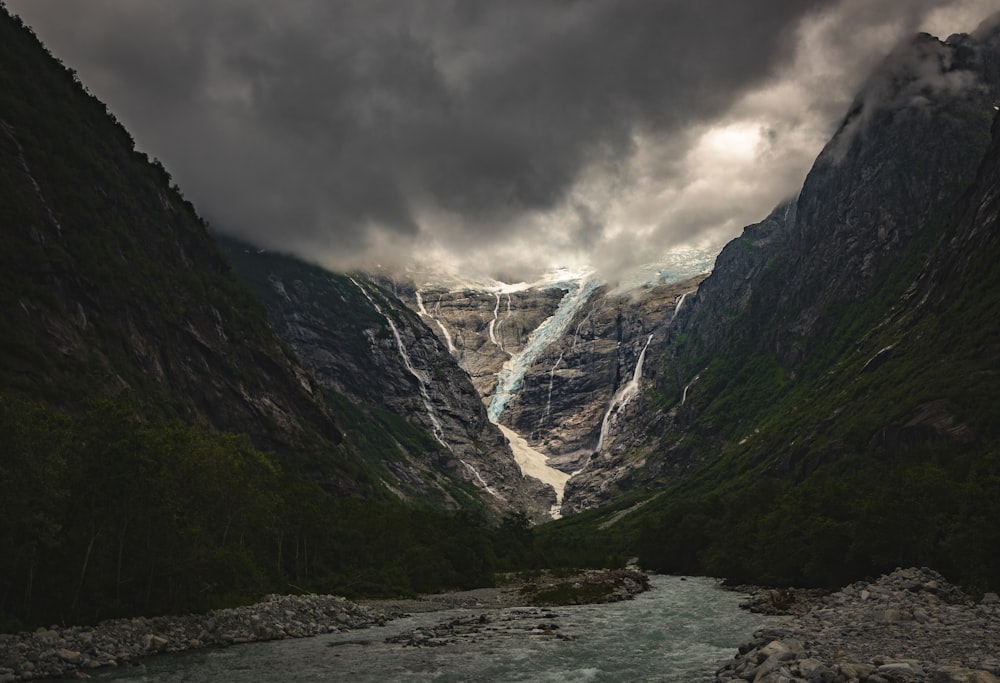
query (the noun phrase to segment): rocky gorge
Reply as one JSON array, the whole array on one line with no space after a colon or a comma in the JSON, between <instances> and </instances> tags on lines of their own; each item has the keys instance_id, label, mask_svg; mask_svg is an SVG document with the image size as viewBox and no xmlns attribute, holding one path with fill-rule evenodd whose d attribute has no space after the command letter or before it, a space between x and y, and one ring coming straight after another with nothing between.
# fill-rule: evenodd
<instances>
[{"instance_id":1,"label":"rocky gorge","mask_svg":"<svg viewBox=\"0 0 1000 683\"><path fill-rule=\"evenodd\" d=\"M642 464L641 459L618 457L636 441L631 428L631 400L642 391L644 360L659 353L670 336L670 325L688 295L694 292L706 275L690 275L709 270L709 261L696 254L687 262L653 275L648 282L624 286L600 282L586 273L555 273L535 283L510 284L494 281L451 281L440 276L414 275L412 279L391 284L397 296L420 315L448 348L460 367L468 373L493 421L523 438L548 466L577 478L593 463L602 461L602 477L585 485L570 483L561 509L572 513L596 505L608 480L618 479Z\"/></svg>"},{"instance_id":2,"label":"rocky gorge","mask_svg":"<svg viewBox=\"0 0 1000 683\"><path fill-rule=\"evenodd\" d=\"M468 375L454 361L444 340L439 340L429 323L394 296L390 283L356 274L352 276L338 275L286 255L256 249L232 239L220 238L220 243L242 282L265 304L270 323L320 385L350 401L383 422L383 430L391 433L391 443L379 461L383 485L403 500L430 500L451 510L470 504L481 505L502 514L517 510L539 520L555 500L553 491L534 478L523 476L502 433L490 420ZM403 421L423 432L400 433ZM369 450L373 450L371 434L360 435ZM347 419L345 429L350 432L357 422Z\"/></svg>"}]
</instances>

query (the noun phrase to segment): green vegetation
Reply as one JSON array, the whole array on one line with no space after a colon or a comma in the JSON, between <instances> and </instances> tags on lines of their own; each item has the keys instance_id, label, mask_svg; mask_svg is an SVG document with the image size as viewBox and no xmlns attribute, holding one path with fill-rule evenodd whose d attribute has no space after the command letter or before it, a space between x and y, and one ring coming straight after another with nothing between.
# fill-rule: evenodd
<instances>
[{"instance_id":1,"label":"green vegetation","mask_svg":"<svg viewBox=\"0 0 1000 683\"><path fill-rule=\"evenodd\" d=\"M126 615L181 612L237 604L270 592L322 591L352 596L385 596L492 585L495 570L520 566L534 548L534 535L523 515L513 517L495 528L479 512L446 512L389 502L369 502L332 497L314 483L282 470L274 461L253 447L247 438L173 420L142 418L134 396L128 393L90 400L86 409L74 415L23 399L0 397L0 431L6 438L0 457L0 495L6 510L0 521L0 626L13 629L57 622L72 623Z\"/></svg>"},{"instance_id":2,"label":"green vegetation","mask_svg":"<svg viewBox=\"0 0 1000 683\"><path fill-rule=\"evenodd\" d=\"M683 408L691 425L684 442L700 456L700 471L679 482L663 482L645 506L606 531L599 528L609 515L592 520L593 543L637 553L644 566L666 572L708 574L741 582L832 587L907 565L929 565L974 592L1000 589L1000 411L1000 277L995 266L996 240L948 259L961 213L952 218L931 217L916 240L880 271L867 296L829 305L815 335L796 339L798 361L784 361L760 342L783 323L772 307L775 268L768 268L738 328L744 336L713 354L690 362L686 376L703 367L697 389ZM938 270L936 284L918 279L929 266ZM660 396L679 394L678 387L667 387ZM983 194L996 184L988 180L979 190Z\"/></svg>"},{"instance_id":3,"label":"green vegetation","mask_svg":"<svg viewBox=\"0 0 1000 683\"><path fill-rule=\"evenodd\" d=\"M532 604L541 605L551 605L555 606L564 605L582 604L592 602L601 602L614 593L615 587L609 584L599 583L584 583L568 581L556 584L554 587L536 590L528 590L524 592Z\"/></svg>"},{"instance_id":4,"label":"green vegetation","mask_svg":"<svg viewBox=\"0 0 1000 683\"><path fill-rule=\"evenodd\" d=\"M135 150L132 138L23 25L0 8L0 225L5 244L0 261L0 499L0 628L11 629L129 615L197 610L251 600L269 591L327 591L350 595L388 595L490 584L495 568L515 566L534 536L519 523L489 525L470 486L447 480L448 493L470 510L446 513L432 496L404 506L378 484L405 452L425 454L439 449L431 437L398 416L304 388L296 360L268 327L262 306L238 283L199 218L160 163ZM355 325L378 319L349 280L335 278L333 296L345 296Z\"/></svg>"}]
</instances>

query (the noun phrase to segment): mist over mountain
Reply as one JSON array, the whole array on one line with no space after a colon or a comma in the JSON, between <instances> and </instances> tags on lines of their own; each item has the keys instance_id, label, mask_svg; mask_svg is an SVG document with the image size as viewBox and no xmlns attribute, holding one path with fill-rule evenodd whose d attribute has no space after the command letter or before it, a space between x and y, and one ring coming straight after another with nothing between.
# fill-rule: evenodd
<instances>
[{"instance_id":1,"label":"mist over mountain","mask_svg":"<svg viewBox=\"0 0 1000 683\"><path fill-rule=\"evenodd\" d=\"M297 0L294 9L259 0L213 3L190 0L122 7L112 0L90 0L85 9L56 0L9 0L7 2L126 124L144 150L160 159L216 230L334 269L401 268L415 261L503 279L533 279L553 267L592 267L611 280L682 245L716 250L780 201L792 196L867 75L895 43L922 29L943 36L967 30L996 9L990 0L842 0L684 3L667 0L590 0L584 3L402 2L331 3Z\"/></svg>"}]
</instances>

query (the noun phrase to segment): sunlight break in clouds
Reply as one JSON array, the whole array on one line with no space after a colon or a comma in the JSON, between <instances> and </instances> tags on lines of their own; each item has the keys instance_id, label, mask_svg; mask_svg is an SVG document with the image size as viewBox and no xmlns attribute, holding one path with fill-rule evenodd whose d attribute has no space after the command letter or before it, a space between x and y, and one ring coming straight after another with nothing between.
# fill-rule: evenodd
<instances>
[{"instance_id":1,"label":"sunlight break in clouds","mask_svg":"<svg viewBox=\"0 0 1000 683\"><path fill-rule=\"evenodd\" d=\"M795 193L871 69L901 40L923 28L942 36L970 30L996 6L994 0L700 0L582 0L578 1L408 0L337 1L197 0L123 4L118 0L6 0L40 37L131 130L141 149L160 159L201 213L220 231L335 268L400 267L416 262L518 279L557 266L598 268L611 279L680 247L717 248Z\"/></svg>"}]
</instances>

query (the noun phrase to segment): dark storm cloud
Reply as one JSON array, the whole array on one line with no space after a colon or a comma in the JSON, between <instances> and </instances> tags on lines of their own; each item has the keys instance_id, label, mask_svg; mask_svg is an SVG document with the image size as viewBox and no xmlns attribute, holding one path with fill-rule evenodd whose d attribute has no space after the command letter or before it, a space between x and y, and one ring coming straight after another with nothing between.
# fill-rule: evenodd
<instances>
[{"instance_id":1,"label":"dark storm cloud","mask_svg":"<svg viewBox=\"0 0 1000 683\"><path fill-rule=\"evenodd\" d=\"M61 0L11 0L7 2L130 128L141 147L163 161L187 195L218 228L273 246L344 263L390 244L403 253L419 242L447 242L458 247L529 241L536 226L529 218L570 204L569 222L550 246L601 244L602 210L567 198L587 168L604 167L610 177L635 154L637 137L668 139L700 121L722 116L739 96L765 83L794 58L801 19L834 8L834 0L699 0L419 0L298 1L279 3L260 0L177 0L167 3L91 0L69 4ZM911 10L941 3L896 0L858 5L858 17L876 22L886 12L916 17ZM676 167L658 180L667 185L681 173ZM842 23L846 41L856 23Z\"/></svg>"}]
</instances>

